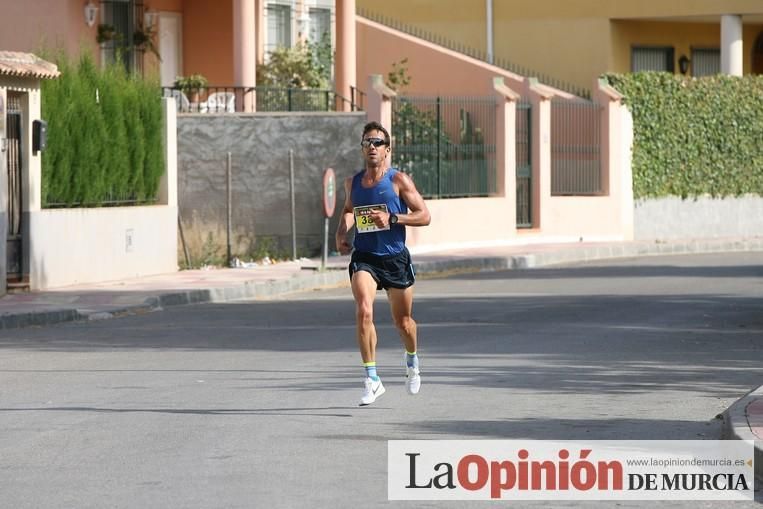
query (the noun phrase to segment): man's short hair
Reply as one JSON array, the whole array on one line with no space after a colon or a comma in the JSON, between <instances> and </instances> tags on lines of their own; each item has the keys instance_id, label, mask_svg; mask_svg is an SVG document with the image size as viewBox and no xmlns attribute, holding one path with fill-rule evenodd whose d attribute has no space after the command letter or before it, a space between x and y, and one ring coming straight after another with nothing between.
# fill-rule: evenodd
<instances>
[{"instance_id":1,"label":"man's short hair","mask_svg":"<svg viewBox=\"0 0 763 509\"><path fill-rule=\"evenodd\" d=\"M383 133L386 145L389 146L391 142L390 136L387 130L378 122L373 121L368 123L364 126L363 133L360 141L365 138L366 134L374 130L379 131Z\"/></svg>"}]
</instances>

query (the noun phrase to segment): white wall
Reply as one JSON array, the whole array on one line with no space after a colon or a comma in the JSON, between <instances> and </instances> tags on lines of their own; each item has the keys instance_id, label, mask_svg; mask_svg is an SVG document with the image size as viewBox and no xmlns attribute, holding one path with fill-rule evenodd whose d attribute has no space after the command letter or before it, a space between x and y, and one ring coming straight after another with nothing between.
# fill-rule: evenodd
<instances>
[{"instance_id":1,"label":"white wall","mask_svg":"<svg viewBox=\"0 0 763 509\"><path fill-rule=\"evenodd\" d=\"M426 201L431 217L430 225L422 228L407 227L407 245L414 250L421 252L437 247L445 248L460 244L471 245L492 241L500 242L512 239L516 236L516 221L507 221L503 219L509 216L516 217L507 209L515 202L503 197L483 197L479 198L466 198L431 200Z\"/></svg>"},{"instance_id":2,"label":"white wall","mask_svg":"<svg viewBox=\"0 0 763 509\"><path fill-rule=\"evenodd\" d=\"M638 240L692 238L737 237L763 236L763 196L750 196L717 198L705 197L681 199L680 197L671 197L637 200L634 209L634 237Z\"/></svg>"},{"instance_id":3,"label":"white wall","mask_svg":"<svg viewBox=\"0 0 763 509\"><path fill-rule=\"evenodd\" d=\"M41 177L39 156L27 163L23 205L24 243L25 263L28 270L31 291L84 283L102 282L177 271L177 154L176 111L174 99L164 98L163 103L164 127L163 131L165 172L159 185L157 205L146 206L58 209L41 209L40 195ZM32 106L37 105L30 117L39 119L39 101L31 100Z\"/></svg>"},{"instance_id":4,"label":"white wall","mask_svg":"<svg viewBox=\"0 0 763 509\"><path fill-rule=\"evenodd\" d=\"M30 287L35 290L78 284L115 280L177 271L177 206L158 205L151 206L102 208L94 209L47 209L27 213L30 235L29 243ZM131 244L127 243L131 235Z\"/></svg>"},{"instance_id":5,"label":"white wall","mask_svg":"<svg viewBox=\"0 0 763 509\"><path fill-rule=\"evenodd\" d=\"M627 241L633 239L633 203L631 163L632 155L633 123L631 114L619 99L619 95L609 87L597 82L594 99L603 106L601 130L601 166L606 193L600 196L555 196L551 194L550 152L545 158L549 162L540 168L541 184L540 209L541 233L552 238L584 239L594 241ZM536 138L544 140L544 150L550 150L549 144L550 132L541 131Z\"/></svg>"}]
</instances>

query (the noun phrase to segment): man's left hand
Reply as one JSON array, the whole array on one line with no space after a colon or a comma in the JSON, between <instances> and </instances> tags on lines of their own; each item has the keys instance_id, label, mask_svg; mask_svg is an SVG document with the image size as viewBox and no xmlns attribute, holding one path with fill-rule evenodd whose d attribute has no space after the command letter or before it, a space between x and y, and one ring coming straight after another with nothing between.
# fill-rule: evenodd
<instances>
[{"instance_id":1,"label":"man's left hand","mask_svg":"<svg viewBox=\"0 0 763 509\"><path fill-rule=\"evenodd\" d=\"M370 217L376 226L380 228L385 228L389 226L390 213L380 210L375 210L369 214Z\"/></svg>"}]
</instances>

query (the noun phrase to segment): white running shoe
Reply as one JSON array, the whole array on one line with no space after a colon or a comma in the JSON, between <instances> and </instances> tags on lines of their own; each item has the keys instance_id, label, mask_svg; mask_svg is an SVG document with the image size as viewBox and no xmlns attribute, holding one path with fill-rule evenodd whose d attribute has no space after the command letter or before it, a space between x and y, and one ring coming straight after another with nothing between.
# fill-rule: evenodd
<instances>
[{"instance_id":1,"label":"white running shoe","mask_svg":"<svg viewBox=\"0 0 763 509\"><path fill-rule=\"evenodd\" d=\"M418 367L406 367L407 378L406 383L406 387L408 394L413 395L417 394L419 392L421 384L421 379Z\"/></svg>"},{"instance_id":2,"label":"white running shoe","mask_svg":"<svg viewBox=\"0 0 763 509\"><path fill-rule=\"evenodd\" d=\"M359 404L361 406L369 405L372 403L386 391L380 379L375 381L370 378L365 378L364 383L364 392Z\"/></svg>"}]
</instances>

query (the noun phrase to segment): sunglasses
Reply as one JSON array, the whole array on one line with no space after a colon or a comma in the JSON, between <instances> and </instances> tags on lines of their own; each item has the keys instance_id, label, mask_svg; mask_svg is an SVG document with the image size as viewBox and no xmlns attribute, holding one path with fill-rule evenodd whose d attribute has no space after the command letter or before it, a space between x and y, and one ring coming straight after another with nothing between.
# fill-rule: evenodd
<instances>
[{"instance_id":1,"label":"sunglasses","mask_svg":"<svg viewBox=\"0 0 763 509\"><path fill-rule=\"evenodd\" d=\"M362 140L361 145L364 148L368 148L373 145L375 147L385 146L386 145L386 141L384 139L380 138L368 138Z\"/></svg>"}]
</instances>

